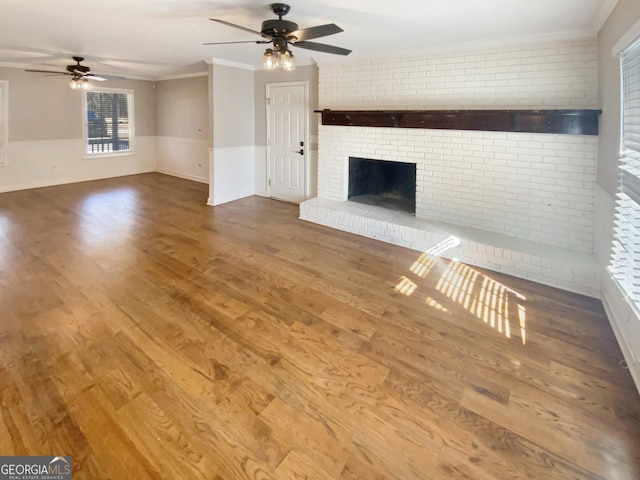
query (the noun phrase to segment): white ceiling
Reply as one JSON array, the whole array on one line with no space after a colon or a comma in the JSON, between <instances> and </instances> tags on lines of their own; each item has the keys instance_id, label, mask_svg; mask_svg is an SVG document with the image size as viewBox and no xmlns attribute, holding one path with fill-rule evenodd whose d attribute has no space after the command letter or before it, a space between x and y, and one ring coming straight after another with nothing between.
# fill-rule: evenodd
<instances>
[{"instance_id":1,"label":"white ceiling","mask_svg":"<svg viewBox=\"0 0 640 480\"><path fill-rule=\"evenodd\" d=\"M208 20L213 17L257 30L264 19L275 18L266 0L60 0L0 0L0 65L43 68L68 65L71 55L84 56L93 73L118 74L135 78L160 79L206 71L206 63L216 59L259 67L265 45L250 44L203 46L203 42L259 40L258 36ZM313 40L354 50L350 56L343 57L293 48L297 64L318 63L379 56L400 55L455 48L464 48L547 39L572 38L595 35L618 0L288 0L292 11L284 18L295 22L302 28L334 22L345 30L341 33Z\"/></svg>"}]
</instances>

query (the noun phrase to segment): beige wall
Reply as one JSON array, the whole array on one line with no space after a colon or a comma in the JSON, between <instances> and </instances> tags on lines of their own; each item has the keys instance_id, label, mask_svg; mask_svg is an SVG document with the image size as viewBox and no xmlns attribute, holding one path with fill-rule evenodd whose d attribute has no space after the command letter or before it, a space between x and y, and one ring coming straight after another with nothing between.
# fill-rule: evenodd
<instances>
[{"instance_id":1,"label":"beige wall","mask_svg":"<svg viewBox=\"0 0 640 480\"><path fill-rule=\"evenodd\" d=\"M599 104L603 112L600 119L598 159L598 184L608 193L613 196L616 192L618 176L617 167L619 147L620 129L620 67L618 58L612 54L612 48L635 22L640 19L640 2L636 0L619 0L617 5L600 31L598 37L598 44Z\"/></svg>"},{"instance_id":2,"label":"beige wall","mask_svg":"<svg viewBox=\"0 0 640 480\"><path fill-rule=\"evenodd\" d=\"M255 73L255 118L256 146L266 146L266 85L270 83L277 83L307 81L309 85L309 92L310 110L314 110L318 108L318 69L317 65L303 66L297 67L295 71L289 72L282 70L269 71L265 70L260 70ZM310 136L317 136L318 130L318 120L319 114L312 114L310 119L309 132Z\"/></svg>"},{"instance_id":3,"label":"beige wall","mask_svg":"<svg viewBox=\"0 0 640 480\"><path fill-rule=\"evenodd\" d=\"M154 171L156 164L156 99L154 82L134 80L109 81L104 83L104 87L130 89L134 91L135 139L133 151L123 155L87 158L85 151L83 131L82 92L74 91L68 87L69 77L26 72L19 68L0 67L0 80L9 80L9 140L7 148L8 166L2 167L0 178L0 192L9 191L126 175Z\"/></svg>"},{"instance_id":4,"label":"beige wall","mask_svg":"<svg viewBox=\"0 0 640 480\"><path fill-rule=\"evenodd\" d=\"M80 93L67 88L68 78L61 76L48 76L41 74L25 72L21 69L9 68L0 68L0 79L9 81L9 141L50 140L82 138L82 105Z\"/></svg>"},{"instance_id":5,"label":"beige wall","mask_svg":"<svg viewBox=\"0 0 640 480\"><path fill-rule=\"evenodd\" d=\"M228 158L228 169L235 168L232 160L241 156L246 171L250 162L255 162L258 173L258 194L265 194L266 105L265 98L267 84L294 81L308 81L309 87L310 109L316 109L318 104L318 70L316 66L300 66L294 72L274 71L256 71L216 64L209 66L209 76L155 82L132 80L109 81L101 86L134 90L135 106L135 131L137 137L146 137L157 144L156 170L199 181L206 181L210 178L206 147L217 149L218 167ZM82 93L68 89L68 76L49 76L26 72L17 68L0 68L0 79L9 81L9 140L15 144L9 155L11 167L5 171L3 190L56 183L92 178L91 170L96 168L103 162L85 162L82 150ZM62 167L60 159L49 159L45 152L50 148L48 143L37 143L43 154L27 152L33 158L25 158L24 142L35 148L30 142L56 142L62 140L73 140L68 149L75 149L68 167ZM315 158L318 115L310 114L310 161L312 176L315 182ZM21 168L20 175L11 180L9 173ZM149 170L149 159L145 157L144 166L137 170ZM95 174L101 177L108 176L109 169L105 166L105 171ZM114 176L130 170L124 168L113 172ZM218 178L227 176L218 168ZM82 165L83 175L75 175L80 169L78 165ZM32 171L29 165L33 161L35 166ZM236 182L228 182L231 189ZM61 157L70 158L67 152ZM240 190L247 193L244 185Z\"/></svg>"},{"instance_id":6,"label":"beige wall","mask_svg":"<svg viewBox=\"0 0 640 480\"><path fill-rule=\"evenodd\" d=\"M157 83L156 97L157 101L157 136L178 137L187 139L204 140L209 139L209 107L208 77L203 75L198 77L163 81Z\"/></svg>"},{"instance_id":7,"label":"beige wall","mask_svg":"<svg viewBox=\"0 0 640 480\"><path fill-rule=\"evenodd\" d=\"M208 151L211 134L209 119L210 114L209 77L205 75L196 77L161 81L156 84L157 125L157 146L156 171L205 183L209 183L209 156Z\"/></svg>"},{"instance_id":8,"label":"beige wall","mask_svg":"<svg viewBox=\"0 0 640 480\"><path fill-rule=\"evenodd\" d=\"M69 76L50 76L43 74L26 72L21 69L0 67L0 80L9 80L9 141L23 141L81 139L83 134L82 120L82 93L68 88ZM105 81L104 87L133 89L135 102L135 130L137 136L154 136L156 132L156 111L155 90L153 82L133 80Z\"/></svg>"},{"instance_id":9,"label":"beige wall","mask_svg":"<svg viewBox=\"0 0 640 480\"><path fill-rule=\"evenodd\" d=\"M254 146L255 142L254 123L254 71L222 65L214 64L212 70L213 102L213 144L215 148L222 148L248 146Z\"/></svg>"},{"instance_id":10,"label":"beige wall","mask_svg":"<svg viewBox=\"0 0 640 480\"><path fill-rule=\"evenodd\" d=\"M155 82L135 80L122 80L120 81L109 81L107 86L111 88L119 88L132 89L134 92L135 124L135 132L136 136L157 136L156 86Z\"/></svg>"}]
</instances>

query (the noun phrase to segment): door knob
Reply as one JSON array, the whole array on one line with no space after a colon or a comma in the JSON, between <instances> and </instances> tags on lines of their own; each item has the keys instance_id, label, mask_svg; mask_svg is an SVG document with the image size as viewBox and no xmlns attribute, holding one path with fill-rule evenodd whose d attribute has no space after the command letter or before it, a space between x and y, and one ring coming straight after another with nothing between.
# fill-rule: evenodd
<instances>
[{"instance_id":1,"label":"door knob","mask_svg":"<svg viewBox=\"0 0 640 480\"><path fill-rule=\"evenodd\" d=\"M304 151L305 150L301 149L298 151L296 152L300 154L300 155L304 155Z\"/></svg>"}]
</instances>

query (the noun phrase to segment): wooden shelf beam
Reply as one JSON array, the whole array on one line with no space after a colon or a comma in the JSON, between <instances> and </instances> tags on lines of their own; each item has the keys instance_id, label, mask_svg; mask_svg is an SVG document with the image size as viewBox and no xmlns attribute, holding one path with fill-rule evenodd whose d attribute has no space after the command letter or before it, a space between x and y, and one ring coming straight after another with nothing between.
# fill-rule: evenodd
<instances>
[{"instance_id":1,"label":"wooden shelf beam","mask_svg":"<svg viewBox=\"0 0 640 480\"><path fill-rule=\"evenodd\" d=\"M578 109L568 110L335 110L325 109L316 111L321 114L323 125L355 126L406 128L441 129L488 131L586 135L598 135L598 117L602 111Z\"/></svg>"}]
</instances>

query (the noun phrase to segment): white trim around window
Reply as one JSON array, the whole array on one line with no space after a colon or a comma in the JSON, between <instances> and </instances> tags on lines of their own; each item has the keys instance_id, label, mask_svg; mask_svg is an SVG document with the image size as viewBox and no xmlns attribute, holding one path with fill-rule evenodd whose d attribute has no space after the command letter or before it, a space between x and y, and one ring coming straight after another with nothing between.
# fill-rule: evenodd
<instances>
[{"instance_id":1,"label":"white trim around window","mask_svg":"<svg viewBox=\"0 0 640 480\"><path fill-rule=\"evenodd\" d=\"M640 20L638 20L615 44L612 49L612 56L616 57L621 55L624 51L640 37Z\"/></svg>"},{"instance_id":2,"label":"white trim around window","mask_svg":"<svg viewBox=\"0 0 640 480\"><path fill-rule=\"evenodd\" d=\"M83 106L82 111L83 119L82 123L83 127L83 138L86 158L92 158L131 155L134 153L135 135L134 127L135 123L134 108L134 89L123 89L95 86L89 90L83 93ZM89 132L90 131L88 117L88 95L92 93L122 94L127 95L127 122L126 126L127 130L127 148L114 151L110 148L103 148L98 151L92 151L91 145L96 142L94 139L90 139ZM103 127L112 133L113 125ZM104 146L108 146L111 141L99 142ZM112 118L104 125L112 124Z\"/></svg>"}]
</instances>

